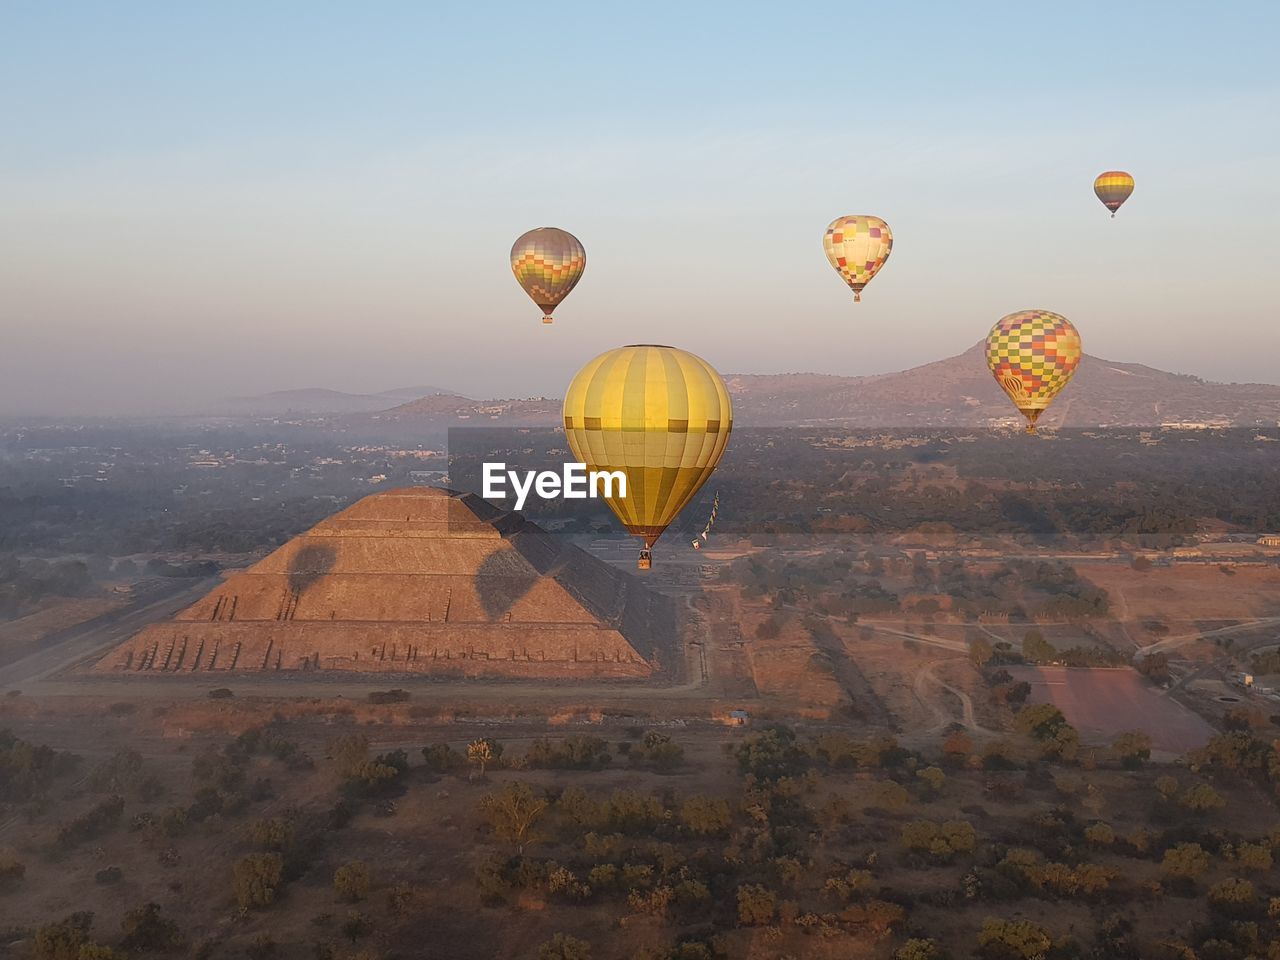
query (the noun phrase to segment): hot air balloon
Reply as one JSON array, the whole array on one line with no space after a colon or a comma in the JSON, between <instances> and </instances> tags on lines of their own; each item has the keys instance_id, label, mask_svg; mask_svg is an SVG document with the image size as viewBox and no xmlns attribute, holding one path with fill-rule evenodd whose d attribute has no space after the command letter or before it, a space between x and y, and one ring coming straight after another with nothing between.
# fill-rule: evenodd
<instances>
[{"instance_id":1,"label":"hot air balloon","mask_svg":"<svg viewBox=\"0 0 1280 960\"><path fill-rule=\"evenodd\" d=\"M527 294L543 312L543 324L552 324L552 311L573 289L584 273L586 256L584 246L571 234L555 227L543 227L526 232L515 241L510 254L511 267L517 281Z\"/></svg>"},{"instance_id":2,"label":"hot air balloon","mask_svg":"<svg viewBox=\"0 0 1280 960\"><path fill-rule=\"evenodd\" d=\"M1094 191L1099 200L1111 211L1111 217L1115 218L1115 213L1133 192L1135 184L1134 178L1128 173L1123 171L1107 171L1098 175L1094 182Z\"/></svg>"},{"instance_id":3,"label":"hot air balloon","mask_svg":"<svg viewBox=\"0 0 1280 960\"><path fill-rule=\"evenodd\" d=\"M707 362L690 353L670 346L634 345L613 349L591 360L576 374L566 392L563 409L565 432L571 452L590 471L619 471L626 477L626 495L604 498L628 532L645 540L638 567L649 570L653 545L713 473L728 443L732 425L731 400L722 379Z\"/></svg>"},{"instance_id":4,"label":"hot air balloon","mask_svg":"<svg viewBox=\"0 0 1280 960\"><path fill-rule=\"evenodd\" d=\"M887 260L892 248L892 234L886 222L876 216L842 216L828 225L823 240L825 253L832 266L853 291L855 302L860 302L862 290L878 272Z\"/></svg>"},{"instance_id":5,"label":"hot air balloon","mask_svg":"<svg viewBox=\"0 0 1280 960\"><path fill-rule=\"evenodd\" d=\"M1028 421L1027 432L1034 433L1037 419L1070 380L1081 360L1082 352L1080 335L1070 321L1058 314L1042 310L1027 310L1010 314L1002 318L993 326L986 339L987 362L997 382Z\"/></svg>"}]
</instances>

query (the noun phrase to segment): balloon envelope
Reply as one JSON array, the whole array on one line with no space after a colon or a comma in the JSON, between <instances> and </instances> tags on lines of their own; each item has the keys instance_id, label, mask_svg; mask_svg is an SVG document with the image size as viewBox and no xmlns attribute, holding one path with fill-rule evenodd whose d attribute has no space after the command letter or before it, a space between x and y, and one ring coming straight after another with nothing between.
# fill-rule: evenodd
<instances>
[{"instance_id":1,"label":"balloon envelope","mask_svg":"<svg viewBox=\"0 0 1280 960\"><path fill-rule=\"evenodd\" d=\"M527 294L543 311L543 323L552 323L552 310L573 290L585 271L585 250L576 237L566 231L552 227L542 227L527 232L515 241L510 254L511 267L517 281Z\"/></svg>"},{"instance_id":2,"label":"balloon envelope","mask_svg":"<svg viewBox=\"0 0 1280 960\"><path fill-rule=\"evenodd\" d=\"M1131 175L1123 171L1106 171L1098 176L1094 182L1094 191L1099 200L1111 211L1114 219L1115 213L1133 192L1135 181Z\"/></svg>"},{"instance_id":3,"label":"balloon envelope","mask_svg":"<svg viewBox=\"0 0 1280 960\"><path fill-rule=\"evenodd\" d=\"M838 218L828 226L823 239L824 250L832 266L854 292L855 301L860 301L861 291L882 267L889 257L893 243L892 234L886 222L875 216L858 215Z\"/></svg>"},{"instance_id":4,"label":"balloon envelope","mask_svg":"<svg viewBox=\"0 0 1280 960\"><path fill-rule=\"evenodd\" d=\"M566 437L574 456L591 471L620 471L627 479L627 497L606 497L611 509L630 533L644 538L648 549L711 476L726 447L732 427L731 399L721 377L704 359L670 346L632 345L611 350L591 360L575 375L566 393L563 410Z\"/></svg>"},{"instance_id":5,"label":"balloon envelope","mask_svg":"<svg viewBox=\"0 0 1280 960\"><path fill-rule=\"evenodd\" d=\"M1010 314L997 321L986 338L986 356L989 367L997 382L1028 421L1028 432L1034 432L1036 420L1071 379L1080 362L1082 354L1081 338L1073 324L1061 315L1045 310L1027 310Z\"/></svg>"}]
</instances>

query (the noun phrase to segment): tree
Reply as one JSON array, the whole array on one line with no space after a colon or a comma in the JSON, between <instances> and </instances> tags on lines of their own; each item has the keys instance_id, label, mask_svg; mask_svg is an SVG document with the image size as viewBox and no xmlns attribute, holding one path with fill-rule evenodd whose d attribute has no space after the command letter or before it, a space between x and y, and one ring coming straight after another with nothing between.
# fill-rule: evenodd
<instances>
[{"instance_id":1,"label":"tree","mask_svg":"<svg viewBox=\"0 0 1280 960\"><path fill-rule=\"evenodd\" d=\"M284 852L291 846L294 836L294 827L291 820L283 817L259 819L251 825L249 831L251 842L257 847L265 851Z\"/></svg>"},{"instance_id":2,"label":"tree","mask_svg":"<svg viewBox=\"0 0 1280 960\"><path fill-rule=\"evenodd\" d=\"M1272 848L1264 843L1243 843L1236 850L1236 861L1242 869L1263 872L1270 870L1273 864Z\"/></svg>"},{"instance_id":3,"label":"tree","mask_svg":"<svg viewBox=\"0 0 1280 960\"><path fill-rule=\"evenodd\" d=\"M1154 785L1158 793L1166 800L1170 800L1177 794L1179 787L1178 781L1173 777L1169 775L1162 775L1155 780Z\"/></svg>"},{"instance_id":4,"label":"tree","mask_svg":"<svg viewBox=\"0 0 1280 960\"><path fill-rule=\"evenodd\" d=\"M549 805L547 800L536 795L529 784L517 781L507 784L500 794L489 794L481 799L480 808L487 817L496 836L515 845L517 855L522 855L526 845L537 840L533 829Z\"/></svg>"},{"instance_id":5,"label":"tree","mask_svg":"<svg viewBox=\"0 0 1280 960\"><path fill-rule=\"evenodd\" d=\"M737 899L739 924L746 926L766 925L772 922L776 911L776 898L773 892L760 884L738 886Z\"/></svg>"},{"instance_id":6,"label":"tree","mask_svg":"<svg viewBox=\"0 0 1280 960\"><path fill-rule=\"evenodd\" d=\"M941 960L942 953L936 942L932 939L922 938L911 938L906 941L904 945L895 952L893 960Z\"/></svg>"},{"instance_id":7,"label":"tree","mask_svg":"<svg viewBox=\"0 0 1280 960\"><path fill-rule=\"evenodd\" d=\"M1205 813L1223 808L1226 802L1209 784L1199 783L1187 789L1180 798L1180 803L1188 809L1196 813Z\"/></svg>"},{"instance_id":8,"label":"tree","mask_svg":"<svg viewBox=\"0 0 1280 960\"><path fill-rule=\"evenodd\" d=\"M339 896L350 902L359 902L367 897L370 887L370 875L368 867L365 863L358 861L353 861L342 865L335 872L333 882L335 890Z\"/></svg>"},{"instance_id":9,"label":"tree","mask_svg":"<svg viewBox=\"0 0 1280 960\"><path fill-rule=\"evenodd\" d=\"M1125 769L1138 769L1150 758L1151 750L1151 739L1146 733L1131 731L1120 734L1113 742L1111 749Z\"/></svg>"},{"instance_id":10,"label":"tree","mask_svg":"<svg viewBox=\"0 0 1280 960\"><path fill-rule=\"evenodd\" d=\"M991 960L1044 960L1052 945L1052 939L1044 928L1028 920L1004 920L989 918L984 921L978 937L979 954Z\"/></svg>"},{"instance_id":11,"label":"tree","mask_svg":"<svg viewBox=\"0 0 1280 960\"><path fill-rule=\"evenodd\" d=\"M702 795L693 795L685 800L680 809L680 823L692 833L707 836L723 835L732 823L732 815L727 801Z\"/></svg>"},{"instance_id":12,"label":"tree","mask_svg":"<svg viewBox=\"0 0 1280 960\"><path fill-rule=\"evenodd\" d=\"M424 747L421 752L427 769L432 773L443 774L455 771L464 766L466 762L464 758L447 743L442 742Z\"/></svg>"},{"instance_id":13,"label":"tree","mask_svg":"<svg viewBox=\"0 0 1280 960\"><path fill-rule=\"evenodd\" d=\"M1114 829L1108 824L1104 822L1098 822L1087 827L1084 832L1086 839L1091 845L1105 847L1114 843L1116 838Z\"/></svg>"},{"instance_id":14,"label":"tree","mask_svg":"<svg viewBox=\"0 0 1280 960\"><path fill-rule=\"evenodd\" d=\"M357 940L370 934L373 929L373 922L368 916L356 910L351 910L341 926L341 932L354 944Z\"/></svg>"},{"instance_id":15,"label":"tree","mask_svg":"<svg viewBox=\"0 0 1280 960\"><path fill-rule=\"evenodd\" d=\"M488 737L476 739L467 745L467 761L477 767L479 776L483 779L487 764L495 762L500 758L503 752L503 745L499 742Z\"/></svg>"},{"instance_id":16,"label":"tree","mask_svg":"<svg viewBox=\"0 0 1280 960\"><path fill-rule=\"evenodd\" d=\"M948 862L958 854L972 852L976 845L976 832L970 822L959 820L938 822L919 820L903 826L901 837L904 846L913 851L924 853L941 862Z\"/></svg>"},{"instance_id":17,"label":"tree","mask_svg":"<svg viewBox=\"0 0 1280 960\"><path fill-rule=\"evenodd\" d=\"M1216 884L1209 890L1208 899L1212 907L1229 914L1246 914L1257 902L1257 895L1253 882L1239 878L1228 878Z\"/></svg>"},{"instance_id":18,"label":"tree","mask_svg":"<svg viewBox=\"0 0 1280 960\"><path fill-rule=\"evenodd\" d=\"M39 960L77 960L82 947L89 944L89 931L93 924L94 916L93 912L76 912L60 921L43 926L36 931L33 944L33 956Z\"/></svg>"},{"instance_id":19,"label":"tree","mask_svg":"<svg viewBox=\"0 0 1280 960\"><path fill-rule=\"evenodd\" d=\"M969 659L973 666L978 669L985 667L990 661L994 654L994 650L989 640L982 636L977 636L969 643Z\"/></svg>"},{"instance_id":20,"label":"tree","mask_svg":"<svg viewBox=\"0 0 1280 960\"><path fill-rule=\"evenodd\" d=\"M1033 629L1025 634L1022 645L1022 652L1025 660L1035 663L1053 663L1058 657L1058 650L1046 640L1041 632Z\"/></svg>"},{"instance_id":21,"label":"tree","mask_svg":"<svg viewBox=\"0 0 1280 960\"><path fill-rule=\"evenodd\" d=\"M557 933L550 940L546 941L539 946L538 955L539 960L591 960L591 949L588 943L563 933Z\"/></svg>"},{"instance_id":22,"label":"tree","mask_svg":"<svg viewBox=\"0 0 1280 960\"><path fill-rule=\"evenodd\" d=\"M123 936L121 945L128 950L147 951L167 951L176 948L183 940L176 922L161 916L161 909L158 903L149 902L130 911L125 915L121 925Z\"/></svg>"},{"instance_id":23,"label":"tree","mask_svg":"<svg viewBox=\"0 0 1280 960\"><path fill-rule=\"evenodd\" d=\"M926 793L930 796L935 797L941 794L946 782L946 775L939 767L930 766L917 771L916 776L924 786Z\"/></svg>"},{"instance_id":24,"label":"tree","mask_svg":"<svg viewBox=\"0 0 1280 960\"><path fill-rule=\"evenodd\" d=\"M1165 851L1161 865L1163 871L1168 877L1177 878L1194 879L1202 875L1208 868L1210 863L1209 856L1198 843L1182 843Z\"/></svg>"},{"instance_id":25,"label":"tree","mask_svg":"<svg viewBox=\"0 0 1280 960\"><path fill-rule=\"evenodd\" d=\"M241 858L233 865L233 883L236 899L242 909L267 906L274 901L283 873L283 859L279 853L250 854Z\"/></svg>"}]
</instances>

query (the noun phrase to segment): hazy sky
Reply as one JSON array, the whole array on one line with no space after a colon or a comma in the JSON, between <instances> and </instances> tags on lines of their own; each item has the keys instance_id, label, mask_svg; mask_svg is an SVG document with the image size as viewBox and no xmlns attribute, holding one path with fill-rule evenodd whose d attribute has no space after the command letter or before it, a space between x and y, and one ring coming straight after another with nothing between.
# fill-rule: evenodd
<instances>
[{"instance_id":1,"label":"hazy sky","mask_svg":"<svg viewBox=\"0 0 1280 960\"><path fill-rule=\"evenodd\" d=\"M1280 333L1274 292L1280 248L1280 72L1275 55L1280 3L1251 3L640 3L55 3L0 1L0 412L162 410L172 403L314 385L359 392L430 383L481 396L560 395L570 375L596 352L635 341L672 343L702 355L723 372L883 373L962 351L1008 311L1043 306L1074 320L1090 353L1221 379L1280 381ZM588 249L587 275L548 328L511 277L506 256L516 235L540 224L572 230ZM894 256L857 305L822 255L821 236L831 218L853 212L882 215L895 230ZM1138 188L1114 222L1090 192L1096 172L1129 169Z\"/></svg>"}]
</instances>

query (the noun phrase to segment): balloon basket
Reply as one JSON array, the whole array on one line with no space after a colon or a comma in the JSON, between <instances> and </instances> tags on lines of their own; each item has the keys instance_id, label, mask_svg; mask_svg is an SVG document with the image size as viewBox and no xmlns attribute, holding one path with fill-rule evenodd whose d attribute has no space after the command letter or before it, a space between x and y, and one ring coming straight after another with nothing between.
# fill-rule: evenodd
<instances>
[{"instance_id":1,"label":"balloon basket","mask_svg":"<svg viewBox=\"0 0 1280 960\"><path fill-rule=\"evenodd\" d=\"M553 323L553 318L549 315L544 315L542 318L542 323L545 325L549 325Z\"/></svg>"},{"instance_id":2,"label":"balloon basket","mask_svg":"<svg viewBox=\"0 0 1280 960\"><path fill-rule=\"evenodd\" d=\"M650 550L646 549L640 552L637 563L637 568L641 570L650 570L652 565L652 554Z\"/></svg>"}]
</instances>

